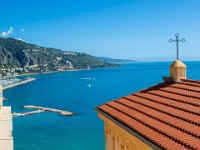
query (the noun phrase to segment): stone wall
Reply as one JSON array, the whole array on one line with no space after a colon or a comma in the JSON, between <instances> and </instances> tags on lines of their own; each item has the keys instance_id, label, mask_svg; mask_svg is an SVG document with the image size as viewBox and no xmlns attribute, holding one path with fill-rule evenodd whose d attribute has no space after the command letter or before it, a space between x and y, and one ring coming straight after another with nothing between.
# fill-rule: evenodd
<instances>
[{"instance_id":1,"label":"stone wall","mask_svg":"<svg viewBox=\"0 0 200 150\"><path fill-rule=\"evenodd\" d=\"M12 134L13 128L12 120L11 107L3 106L3 93L1 85L0 88L0 150L13 150L13 138Z\"/></svg>"}]
</instances>

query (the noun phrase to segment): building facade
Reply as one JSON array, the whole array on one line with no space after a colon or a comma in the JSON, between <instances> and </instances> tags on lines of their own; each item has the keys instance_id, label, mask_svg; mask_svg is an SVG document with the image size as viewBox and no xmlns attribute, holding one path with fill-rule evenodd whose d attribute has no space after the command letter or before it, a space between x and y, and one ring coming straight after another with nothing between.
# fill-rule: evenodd
<instances>
[{"instance_id":1,"label":"building facade","mask_svg":"<svg viewBox=\"0 0 200 150\"><path fill-rule=\"evenodd\" d=\"M196 80L186 79L186 65L177 60L172 63L170 67L170 77L165 77L163 82L145 89L106 103L101 105L96 108L98 115L104 122L104 129L106 150L147 150L158 149L177 150L196 149L200 149L200 81Z\"/></svg>"},{"instance_id":2,"label":"building facade","mask_svg":"<svg viewBox=\"0 0 200 150\"><path fill-rule=\"evenodd\" d=\"M11 107L5 106L3 106L3 89L1 85L0 87L0 150L13 150L13 138L12 133L13 129L12 120Z\"/></svg>"},{"instance_id":3,"label":"building facade","mask_svg":"<svg viewBox=\"0 0 200 150\"><path fill-rule=\"evenodd\" d=\"M105 116L100 113L98 113L99 118L101 118L104 122L104 128L105 142L106 150L153 150L153 148L151 147L142 140L142 138L136 134L134 134L129 131L128 131L125 129L119 124L107 116Z\"/></svg>"}]
</instances>

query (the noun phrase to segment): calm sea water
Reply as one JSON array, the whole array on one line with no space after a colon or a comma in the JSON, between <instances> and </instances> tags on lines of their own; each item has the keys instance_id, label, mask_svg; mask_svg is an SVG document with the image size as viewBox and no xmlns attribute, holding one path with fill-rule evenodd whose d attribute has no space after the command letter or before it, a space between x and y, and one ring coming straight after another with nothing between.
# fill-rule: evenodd
<instances>
[{"instance_id":1,"label":"calm sea water","mask_svg":"<svg viewBox=\"0 0 200 150\"><path fill-rule=\"evenodd\" d=\"M98 118L94 108L98 105L133 92L155 84L162 81L162 76L168 76L170 62L157 63L139 63L124 65L118 68L88 70L84 71L59 73L38 75L33 75L38 79L34 82L11 89L4 92L4 96L10 100L4 103L7 105L12 105L12 112L22 112L27 110L23 109L23 105L36 105L57 108L71 111L76 113L76 115L71 117L65 117L52 113L43 113L30 116L14 118L14 133L13 131L14 138L15 150L95 150L104 150L103 122ZM185 62L187 65L187 74L189 78L200 79L200 62ZM86 78L93 78L96 80L90 80Z\"/></svg>"}]
</instances>

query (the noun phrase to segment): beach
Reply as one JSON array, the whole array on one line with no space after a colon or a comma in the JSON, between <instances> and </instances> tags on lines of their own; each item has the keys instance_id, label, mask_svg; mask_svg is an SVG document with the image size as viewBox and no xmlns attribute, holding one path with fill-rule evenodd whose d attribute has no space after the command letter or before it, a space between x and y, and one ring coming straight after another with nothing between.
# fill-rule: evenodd
<instances>
[{"instance_id":1,"label":"beach","mask_svg":"<svg viewBox=\"0 0 200 150\"><path fill-rule=\"evenodd\" d=\"M36 78L29 78L24 80L23 80L16 83L5 86L2 88L5 90L15 87L21 85L31 82L36 80Z\"/></svg>"}]
</instances>

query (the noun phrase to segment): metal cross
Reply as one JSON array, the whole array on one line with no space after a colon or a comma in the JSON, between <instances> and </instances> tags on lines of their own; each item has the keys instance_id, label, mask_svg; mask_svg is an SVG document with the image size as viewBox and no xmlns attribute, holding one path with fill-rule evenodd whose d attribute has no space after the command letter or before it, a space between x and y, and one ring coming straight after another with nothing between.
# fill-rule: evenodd
<instances>
[{"instance_id":1,"label":"metal cross","mask_svg":"<svg viewBox=\"0 0 200 150\"><path fill-rule=\"evenodd\" d=\"M177 33L175 34L176 38L175 40L171 39L169 39L169 41L170 43L175 42L176 42L177 52L177 60L179 60L179 42L185 42L185 39L184 38L180 39L179 38L179 34Z\"/></svg>"}]
</instances>

